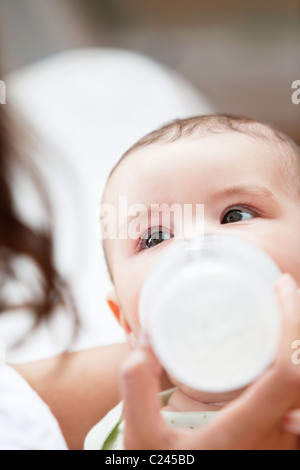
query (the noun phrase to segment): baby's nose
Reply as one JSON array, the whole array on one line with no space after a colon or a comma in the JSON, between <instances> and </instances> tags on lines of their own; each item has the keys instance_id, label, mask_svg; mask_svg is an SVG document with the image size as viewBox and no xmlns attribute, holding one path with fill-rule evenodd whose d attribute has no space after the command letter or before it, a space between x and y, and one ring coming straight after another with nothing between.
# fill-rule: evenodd
<instances>
[{"instance_id":1,"label":"baby's nose","mask_svg":"<svg viewBox=\"0 0 300 470\"><path fill-rule=\"evenodd\" d=\"M195 239L193 238L203 239L204 236L209 235L219 235L223 233L224 233L224 226L219 224L215 224L211 222L204 219L202 224L198 225L195 229L195 225L192 229L185 230L182 234L184 239Z\"/></svg>"},{"instance_id":2,"label":"baby's nose","mask_svg":"<svg viewBox=\"0 0 300 470\"><path fill-rule=\"evenodd\" d=\"M214 223L207 219L204 219L203 228L203 235L209 235L220 234L224 232L224 227L223 225Z\"/></svg>"}]
</instances>

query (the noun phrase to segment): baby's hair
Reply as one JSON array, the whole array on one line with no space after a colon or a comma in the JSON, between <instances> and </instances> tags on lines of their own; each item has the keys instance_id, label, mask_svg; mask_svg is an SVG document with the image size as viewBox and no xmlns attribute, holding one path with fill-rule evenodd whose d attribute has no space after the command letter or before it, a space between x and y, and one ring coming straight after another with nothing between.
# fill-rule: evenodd
<instances>
[{"instance_id":1,"label":"baby's hair","mask_svg":"<svg viewBox=\"0 0 300 470\"><path fill-rule=\"evenodd\" d=\"M276 146L277 150L283 150L296 159L296 163L300 166L300 147L292 138L274 126L266 122L257 120L248 116L216 113L214 114L206 114L183 119L176 119L149 133L139 140L126 151L111 171L108 180L125 159L137 149L156 143L170 143L185 137L196 135L200 138L214 134L220 134L226 132L239 132L257 138L263 139ZM300 193L300 184L298 189Z\"/></svg>"},{"instance_id":2,"label":"baby's hair","mask_svg":"<svg viewBox=\"0 0 300 470\"><path fill-rule=\"evenodd\" d=\"M300 194L300 147L292 138L274 126L266 122L257 120L247 116L215 113L217 114L211 114L201 115L183 119L176 119L149 133L139 140L126 151L111 171L103 194L102 201L104 201L107 187L112 176L125 160L137 150L143 147L157 143L172 143L182 138L195 136L199 138L213 135L236 132L250 136L256 139L262 140L273 146L276 153L280 155L279 166L280 164L280 175L286 175L287 184L291 192ZM103 242L104 255L111 281L113 282L113 277L111 271L105 246Z\"/></svg>"}]
</instances>

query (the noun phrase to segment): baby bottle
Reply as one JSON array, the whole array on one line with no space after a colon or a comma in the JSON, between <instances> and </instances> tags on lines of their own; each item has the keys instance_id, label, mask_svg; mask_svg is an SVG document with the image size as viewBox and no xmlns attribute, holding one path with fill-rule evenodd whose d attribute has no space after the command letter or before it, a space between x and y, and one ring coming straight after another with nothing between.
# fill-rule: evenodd
<instances>
[{"instance_id":1,"label":"baby bottle","mask_svg":"<svg viewBox=\"0 0 300 470\"><path fill-rule=\"evenodd\" d=\"M164 254L151 270L142 289L139 305L140 319L142 326L147 332L154 352L167 372L180 383L195 390L216 393L222 393L242 388L258 377L274 360L278 348L281 326L281 315L275 292L274 285L280 274L279 269L270 257L259 247L234 236L213 234L178 242L166 250Z\"/></svg>"}]
</instances>

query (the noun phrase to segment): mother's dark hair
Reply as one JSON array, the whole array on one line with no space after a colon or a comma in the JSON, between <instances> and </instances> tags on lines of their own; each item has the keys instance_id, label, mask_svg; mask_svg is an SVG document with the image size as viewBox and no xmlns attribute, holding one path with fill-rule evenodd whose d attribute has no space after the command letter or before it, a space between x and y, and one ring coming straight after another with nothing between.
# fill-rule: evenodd
<instances>
[{"instance_id":1,"label":"mother's dark hair","mask_svg":"<svg viewBox=\"0 0 300 470\"><path fill-rule=\"evenodd\" d=\"M16 206L14 197L12 176L16 170L22 174L30 176L31 182L36 188L40 199L48 213L50 222L50 212L44 187L34 164L28 155L21 154L17 133L7 109L7 105L0 105L0 313L22 308L29 310L34 313L37 325L41 320L49 318L56 307L63 305L69 308L77 321L76 311L72 303L67 284L58 273L55 267L53 254L54 250L51 223L41 228L33 228L21 218ZM18 281L18 274L15 268L15 261L23 257L30 259L39 270L39 294L28 301L16 303L12 300L7 300L3 292L6 284L11 281Z\"/></svg>"}]
</instances>

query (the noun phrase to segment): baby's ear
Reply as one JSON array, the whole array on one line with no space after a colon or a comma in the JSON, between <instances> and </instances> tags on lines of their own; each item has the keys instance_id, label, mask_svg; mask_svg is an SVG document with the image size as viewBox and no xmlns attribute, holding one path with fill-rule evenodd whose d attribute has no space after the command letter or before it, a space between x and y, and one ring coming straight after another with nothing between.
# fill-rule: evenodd
<instances>
[{"instance_id":1,"label":"baby's ear","mask_svg":"<svg viewBox=\"0 0 300 470\"><path fill-rule=\"evenodd\" d=\"M106 299L109 307L115 317L122 328L123 328L126 335L131 335L132 331L128 323L127 322L119 303L115 290L111 291L106 295Z\"/></svg>"}]
</instances>

